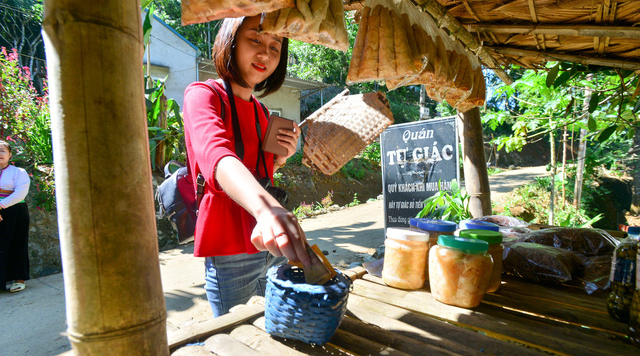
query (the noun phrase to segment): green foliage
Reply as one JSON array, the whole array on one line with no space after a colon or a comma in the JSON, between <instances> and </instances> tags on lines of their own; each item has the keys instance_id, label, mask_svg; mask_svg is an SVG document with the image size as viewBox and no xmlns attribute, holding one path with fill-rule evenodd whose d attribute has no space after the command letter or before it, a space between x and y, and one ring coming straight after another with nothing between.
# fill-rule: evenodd
<instances>
[{"instance_id":1,"label":"green foliage","mask_svg":"<svg viewBox=\"0 0 640 356\"><path fill-rule=\"evenodd\" d=\"M179 106L175 100L166 98L164 94L165 90L165 82L161 80L149 81L147 77L147 83L151 82L153 85L145 90L146 105L149 136L149 141L152 169L163 169L163 167L156 167L155 164L156 151L160 143L164 141L165 149L164 154L160 160L163 164L171 160L185 161L186 157L186 148L184 142L184 129ZM161 118L167 119L164 124Z\"/></svg>"},{"instance_id":2,"label":"green foliage","mask_svg":"<svg viewBox=\"0 0 640 356\"><path fill-rule=\"evenodd\" d=\"M177 32L188 40L198 48L204 57L211 58L211 49L212 45L222 20L211 21L211 22L187 25L183 26L181 23L181 2L178 0L143 0L152 3L156 16L162 20Z\"/></svg>"},{"instance_id":3,"label":"green foliage","mask_svg":"<svg viewBox=\"0 0 640 356\"><path fill-rule=\"evenodd\" d=\"M292 212L298 219L302 219L308 217L327 211L327 209L333 205L333 191L328 191L326 196L319 202L316 202L311 204L307 204L303 201L298 207L294 208Z\"/></svg>"},{"instance_id":4,"label":"green foliage","mask_svg":"<svg viewBox=\"0 0 640 356\"><path fill-rule=\"evenodd\" d=\"M15 48L20 55L18 59L19 67L28 67L31 73L34 74L38 68L44 68L44 47L41 32L41 27L43 15L43 0L3 0L0 9L0 47Z\"/></svg>"},{"instance_id":5,"label":"green foliage","mask_svg":"<svg viewBox=\"0 0 640 356\"><path fill-rule=\"evenodd\" d=\"M302 150L301 150L297 152L287 160L287 164L302 165L303 154Z\"/></svg>"},{"instance_id":6,"label":"green foliage","mask_svg":"<svg viewBox=\"0 0 640 356\"><path fill-rule=\"evenodd\" d=\"M44 95L40 96L35 89L30 78L30 73L28 67L20 67L18 60L18 52L14 49L9 54L3 46L0 55L0 138L7 140L12 146L14 154L12 159L29 172L32 182L33 203L37 209L43 209L50 210L55 208L55 195L53 171L52 165L53 161L50 114L48 92L46 85L46 79L43 83Z\"/></svg>"},{"instance_id":7,"label":"green foliage","mask_svg":"<svg viewBox=\"0 0 640 356\"><path fill-rule=\"evenodd\" d=\"M582 128L589 130L588 139L603 143L608 141L617 133L628 134L630 129L640 124L640 121L633 111L640 99L632 94L637 88L640 76L629 71L565 63L549 63L547 76L541 76L533 71L526 71L519 80L515 81L511 86L499 85L493 90L493 99L502 98L506 101L513 99L517 102L516 110L488 110L483 117L483 124L494 130L505 124L511 125L511 132L507 135L502 135L492 140L501 148L505 148L507 152L520 149L525 144L536 140L552 131L565 127L576 134ZM590 88L587 110L582 109L586 99L585 88Z\"/></svg>"},{"instance_id":8,"label":"green foliage","mask_svg":"<svg viewBox=\"0 0 640 356\"><path fill-rule=\"evenodd\" d=\"M379 167L381 162L381 150L379 141L374 141L363 150L359 155L359 157L371 163L375 167Z\"/></svg>"},{"instance_id":9,"label":"green foliage","mask_svg":"<svg viewBox=\"0 0 640 356\"><path fill-rule=\"evenodd\" d=\"M313 205L311 204L306 204L306 202L302 202L299 206L293 209L292 213L300 220L307 217L312 216L313 210Z\"/></svg>"},{"instance_id":10,"label":"green foliage","mask_svg":"<svg viewBox=\"0 0 640 356\"><path fill-rule=\"evenodd\" d=\"M524 219L531 223L547 224L549 221L549 201L551 188L551 181L550 177L544 177L540 178L536 178L534 182L515 189L512 194L509 194L508 199L500 202L499 206L496 206L497 210L505 210L501 215L510 216L514 216L513 212L517 206L519 211L522 211L519 217ZM568 202L563 202L557 197L558 202L554 205L554 224L559 226L572 227L589 227L603 217L600 213L590 218L591 214L583 209L576 210L574 206ZM561 174L555 177L556 191L561 186L562 182ZM585 190L582 194L586 196L593 193ZM570 201L572 192L568 191L569 196L567 197Z\"/></svg>"},{"instance_id":11,"label":"green foliage","mask_svg":"<svg viewBox=\"0 0 640 356\"><path fill-rule=\"evenodd\" d=\"M357 193L354 193L354 196L353 201L348 204L347 203L347 207L351 207L359 205L361 203L357 197Z\"/></svg>"},{"instance_id":12,"label":"green foliage","mask_svg":"<svg viewBox=\"0 0 640 356\"><path fill-rule=\"evenodd\" d=\"M462 220L471 218L471 214L469 210L469 206L470 196L461 190L456 180L453 180L451 186L451 191L446 191L441 189L441 182L438 182L439 191L435 194L424 201L424 207L416 216L420 218L428 218L452 221L458 223Z\"/></svg>"},{"instance_id":13,"label":"green foliage","mask_svg":"<svg viewBox=\"0 0 640 356\"><path fill-rule=\"evenodd\" d=\"M356 157L345 164L340 170L344 174L349 177L358 180L362 179L369 174L374 174L377 170L372 162L366 159Z\"/></svg>"},{"instance_id":14,"label":"green foliage","mask_svg":"<svg viewBox=\"0 0 640 356\"><path fill-rule=\"evenodd\" d=\"M489 175L497 174L503 172L503 170L499 168L493 167L488 167L487 170L488 175Z\"/></svg>"}]
</instances>

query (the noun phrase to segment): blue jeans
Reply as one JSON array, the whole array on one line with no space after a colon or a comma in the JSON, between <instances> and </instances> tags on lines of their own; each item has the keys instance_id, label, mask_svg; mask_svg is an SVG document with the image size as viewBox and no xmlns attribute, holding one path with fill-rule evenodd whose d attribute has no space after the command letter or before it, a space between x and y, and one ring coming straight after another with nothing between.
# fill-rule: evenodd
<instances>
[{"instance_id":1,"label":"blue jeans","mask_svg":"<svg viewBox=\"0 0 640 356\"><path fill-rule=\"evenodd\" d=\"M228 312L233 306L246 303L253 295L264 296L266 287L266 271L272 266L282 264L288 260L284 257L276 257L265 251L254 254L244 254L224 256L205 257L205 290L215 318Z\"/></svg>"}]
</instances>

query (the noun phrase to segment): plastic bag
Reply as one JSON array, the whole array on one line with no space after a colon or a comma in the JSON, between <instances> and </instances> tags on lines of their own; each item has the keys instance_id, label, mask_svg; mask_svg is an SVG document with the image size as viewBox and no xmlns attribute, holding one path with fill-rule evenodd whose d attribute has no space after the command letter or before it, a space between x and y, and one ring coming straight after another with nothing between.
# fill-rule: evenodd
<instances>
[{"instance_id":1,"label":"plastic bag","mask_svg":"<svg viewBox=\"0 0 640 356\"><path fill-rule=\"evenodd\" d=\"M566 228L558 227L532 231L526 234L523 242L531 242L553 247L562 248L586 256L611 255L617 245L618 241L605 231L600 229L576 228Z\"/></svg>"},{"instance_id":2,"label":"plastic bag","mask_svg":"<svg viewBox=\"0 0 640 356\"><path fill-rule=\"evenodd\" d=\"M605 290L609 288L610 284L609 278L611 269L612 255L604 255L600 256L581 257L581 265L576 270L574 274L577 277L574 277L576 284L585 290L589 294L591 294L597 290Z\"/></svg>"},{"instance_id":3,"label":"plastic bag","mask_svg":"<svg viewBox=\"0 0 640 356\"><path fill-rule=\"evenodd\" d=\"M488 215L473 219L475 220L479 220L494 223L500 226L507 227L525 227L529 225L529 223L523 220L519 219L515 217L511 217L499 215Z\"/></svg>"},{"instance_id":4,"label":"plastic bag","mask_svg":"<svg viewBox=\"0 0 640 356\"><path fill-rule=\"evenodd\" d=\"M576 267L580 262L578 256L572 252L564 249L527 242L517 242L506 248L503 253L503 272L536 282L541 283L547 283L560 284L572 281L572 275Z\"/></svg>"}]
</instances>

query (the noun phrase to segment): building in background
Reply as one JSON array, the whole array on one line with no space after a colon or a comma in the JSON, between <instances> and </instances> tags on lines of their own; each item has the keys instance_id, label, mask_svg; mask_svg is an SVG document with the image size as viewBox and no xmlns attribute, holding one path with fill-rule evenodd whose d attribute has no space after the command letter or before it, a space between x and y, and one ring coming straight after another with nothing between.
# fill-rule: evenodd
<instances>
[{"instance_id":1,"label":"building in background","mask_svg":"<svg viewBox=\"0 0 640 356\"><path fill-rule=\"evenodd\" d=\"M152 21L152 27L149 46L145 52L143 60L145 67L145 76L147 72L147 60L152 64L148 69L152 78L166 80L166 96L175 100L182 107L185 88L192 82L218 78L211 59L202 58L200 52L195 45L190 42L154 14ZM302 92L321 90L329 85L317 82L287 77L280 90L260 100L275 114L300 122L300 103Z\"/></svg>"}]
</instances>

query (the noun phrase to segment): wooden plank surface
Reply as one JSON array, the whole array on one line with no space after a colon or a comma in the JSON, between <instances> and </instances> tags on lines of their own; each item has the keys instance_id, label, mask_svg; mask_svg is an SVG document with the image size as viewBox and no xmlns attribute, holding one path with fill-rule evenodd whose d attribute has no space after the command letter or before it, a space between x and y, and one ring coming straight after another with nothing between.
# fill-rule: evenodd
<instances>
[{"instance_id":1,"label":"wooden plank surface","mask_svg":"<svg viewBox=\"0 0 640 356\"><path fill-rule=\"evenodd\" d=\"M379 278L366 275L364 280L355 280L353 294L355 294L428 315L434 318L449 322L462 327L468 328L500 340L506 340L554 354L606 355L617 354L625 354L637 350L627 340L609 339L597 330L588 329L547 319L521 312L517 312L499 307L483 304L475 309L468 309L447 305L436 301L427 290L407 291L387 287Z\"/></svg>"},{"instance_id":2,"label":"wooden plank surface","mask_svg":"<svg viewBox=\"0 0 640 356\"><path fill-rule=\"evenodd\" d=\"M178 355L206 349L214 354L256 354L286 356L310 355L315 356L382 355L420 355L471 356L492 355L503 356L575 355L584 356L635 355L640 353L626 338L626 324L615 321L606 314L605 293L590 295L578 288L545 286L507 277L498 291L486 295L480 306L472 309L459 308L436 301L427 288L413 291L400 290L386 286L380 278L364 273L362 269L344 271L354 281L353 289L349 296L346 315L332 339L323 346L312 345L296 340L273 337L264 331L264 298L258 297L244 305L233 308L231 313L184 329L169 337L171 349ZM205 346L183 346L186 342L205 341Z\"/></svg>"},{"instance_id":3,"label":"wooden plank surface","mask_svg":"<svg viewBox=\"0 0 640 356\"><path fill-rule=\"evenodd\" d=\"M514 343L496 339L469 329L460 327L449 323L444 323L440 320L433 318L382 302L352 294L349 298L348 305L348 315L370 324L376 325L385 330L393 330L393 334L407 336L429 345L463 355L503 355L508 356L513 355L526 356L547 354L532 349L528 349Z\"/></svg>"}]
</instances>

